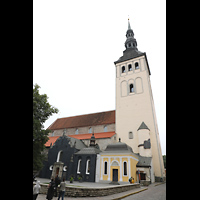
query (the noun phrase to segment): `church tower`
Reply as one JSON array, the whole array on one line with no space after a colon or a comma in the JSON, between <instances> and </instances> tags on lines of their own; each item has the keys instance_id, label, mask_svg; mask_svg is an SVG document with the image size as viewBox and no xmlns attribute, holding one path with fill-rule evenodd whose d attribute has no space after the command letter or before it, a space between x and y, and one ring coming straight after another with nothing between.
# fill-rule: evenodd
<instances>
[{"instance_id":1,"label":"church tower","mask_svg":"<svg viewBox=\"0 0 200 200\"><path fill-rule=\"evenodd\" d=\"M134 33L131 27L128 19L128 29L126 33L125 49L123 52L123 56L114 62L116 69L116 133L118 138L121 138L122 141L132 147L134 153L137 153L145 157L152 157L152 161L154 170L154 174L157 181L159 181L165 177L164 166L163 162L158 129L151 86L150 79L151 74L147 59L146 53L138 51L136 39L134 37Z\"/></svg>"}]
</instances>

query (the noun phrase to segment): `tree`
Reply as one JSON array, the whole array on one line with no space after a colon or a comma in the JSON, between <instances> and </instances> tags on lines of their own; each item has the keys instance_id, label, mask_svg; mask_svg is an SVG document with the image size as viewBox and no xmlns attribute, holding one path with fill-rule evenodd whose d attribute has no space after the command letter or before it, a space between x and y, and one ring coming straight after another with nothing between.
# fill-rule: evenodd
<instances>
[{"instance_id":1,"label":"tree","mask_svg":"<svg viewBox=\"0 0 200 200\"><path fill-rule=\"evenodd\" d=\"M44 149L45 148L44 144L48 141L48 133L51 131L49 130L44 130L44 122L54 113L58 113L58 109L50 105L47 100L48 98L46 94L39 94L39 90L40 86L37 84L35 84L33 90L33 170L39 171L42 167L43 166L42 162L43 160L43 156L41 153Z\"/></svg>"}]
</instances>

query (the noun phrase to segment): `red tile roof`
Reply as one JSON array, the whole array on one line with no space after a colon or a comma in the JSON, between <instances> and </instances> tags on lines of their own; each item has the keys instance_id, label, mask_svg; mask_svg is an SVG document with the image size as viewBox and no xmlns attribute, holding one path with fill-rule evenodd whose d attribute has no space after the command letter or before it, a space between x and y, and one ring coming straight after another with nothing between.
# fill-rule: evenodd
<instances>
[{"instance_id":1,"label":"red tile roof","mask_svg":"<svg viewBox=\"0 0 200 200\"><path fill-rule=\"evenodd\" d=\"M52 142L52 146L55 142L60 136L52 136L50 137L49 138L49 139L45 144L46 147L49 147L51 144Z\"/></svg>"},{"instance_id":2,"label":"red tile roof","mask_svg":"<svg viewBox=\"0 0 200 200\"><path fill-rule=\"evenodd\" d=\"M108 124L112 124L115 123L115 110L112 111L102 112L76 116L63 118L59 118L51 124L48 128L48 129L53 130L68 128L82 127L91 126Z\"/></svg>"},{"instance_id":3,"label":"red tile roof","mask_svg":"<svg viewBox=\"0 0 200 200\"><path fill-rule=\"evenodd\" d=\"M105 138L109 138L116 134L115 132L104 132L100 133L94 133L95 140L96 139ZM83 139L90 139L92 135L92 133L88 133L90 134L83 134L73 135L69 135L67 136L82 140Z\"/></svg>"},{"instance_id":4,"label":"red tile roof","mask_svg":"<svg viewBox=\"0 0 200 200\"><path fill-rule=\"evenodd\" d=\"M115 132L103 132L101 133L94 133L95 139L105 138L109 138L116 134ZM70 137L82 140L83 139L90 139L92 135L92 133L88 133L90 134L85 134L71 135L67 135ZM60 136L49 136L49 139L45 144L46 147L50 147L50 146L52 142L52 146Z\"/></svg>"}]
</instances>

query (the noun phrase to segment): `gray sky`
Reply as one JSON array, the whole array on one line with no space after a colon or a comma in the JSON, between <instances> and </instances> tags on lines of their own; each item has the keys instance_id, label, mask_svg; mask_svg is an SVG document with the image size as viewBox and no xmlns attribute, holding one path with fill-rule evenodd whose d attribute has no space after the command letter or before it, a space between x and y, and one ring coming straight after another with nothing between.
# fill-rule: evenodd
<instances>
[{"instance_id":1,"label":"gray sky","mask_svg":"<svg viewBox=\"0 0 200 200\"><path fill-rule=\"evenodd\" d=\"M150 78L155 106L162 151L162 155L166 154L166 0L110 0L73 0L33 0L33 84L37 83L41 87L40 94L46 93L49 98L50 104L58 108L60 112L50 117L44 124L45 129L58 118L105 111L111 110L115 110L115 67L114 62L123 55L125 48L124 44L126 39L125 35L128 27L128 15L138 46L138 50L142 52L146 52L151 74Z\"/></svg>"}]
</instances>

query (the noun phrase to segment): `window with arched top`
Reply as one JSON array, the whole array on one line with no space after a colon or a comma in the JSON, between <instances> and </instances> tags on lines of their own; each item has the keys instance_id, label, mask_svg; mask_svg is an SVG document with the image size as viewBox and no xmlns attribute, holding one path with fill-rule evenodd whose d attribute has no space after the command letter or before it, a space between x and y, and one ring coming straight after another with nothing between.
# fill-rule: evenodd
<instances>
[{"instance_id":1,"label":"window with arched top","mask_svg":"<svg viewBox=\"0 0 200 200\"><path fill-rule=\"evenodd\" d=\"M104 164L104 175L107 175L107 161L105 161Z\"/></svg>"},{"instance_id":2,"label":"window with arched top","mask_svg":"<svg viewBox=\"0 0 200 200\"><path fill-rule=\"evenodd\" d=\"M128 66L128 71L132 71L132 65L130 63Z\"/></svg>"},{"instance_id":3,"label":"window with arched top","mask_svg":"<svg viewBox=\"0 0 200 200\"><path fill-rule=\"evenodd\" d=\"M127 162L125 160L123 163L123 175L126 176L127 176Z\"/></svg>"},{"instance_id":4,"label":"window with arched top","mask_svg":"<svg viewBox=\"0 0 200 200\"><path fill-rule=\"evenodd\" d=\"M125 73L125 66L123 66L122 69L122 73Z\"/></svg>"},{"instance_id":5,"label":"window with arched top","mask_svg":"<svg viewBox=\"0 0 200 200\"><path fill-rule=\"evenodd\" d=\"M92 133L92 127L90 127L88 133Z\"/></svg>"},{"instance_id":6,"label":"window with arched top","mask_svg":"<svg viewBox=\"0 0 200 200\"><path fill-rule=\"evenodd\" d=\"M86 174L90 174L90 159L88 159L86 163Z\"/></svg>"},{"instance_id":7,"label":"window with arched top","mask_svg":"<svg viewBox=\"0 0 200 200\"><path fill-rule=\"evenodd\" d=\"M78 129L76 129L75 134L78 134Z\"/></svg>"},{"instance_id":8,"label":"window with arched top","mask_svg":"<svg viewBox=\"0 0 200 200\"><path fill-rule=\"evenodd\" d=\"M58 152L57 157L57 161L55 162L60 162L62 158L63 151L62 150Z\"/></svg>"},{"instance_id":9,"label":"window with arched top","mask_svg":"<svg viewBox=\"0 0 200 200\"><path fill-rule=\"evenodd\" d=\"M81 164L81 159L78 160L77 173L80 174L81 172L80 173Z\"/></svg>"},{"instance_id":10,"label":"window with arched top","mask_svg":"<svg viewBox=\"0 0 200 200\"><path fill-rule=\"evenodd\" d=\"M131 84L129 85L130 93L133 93L134 92L134 88L133 84Z\"/></svg>"},{"instance_id":11,"label":"window with arched top","mask_svg":"<svg viewBox=\"0 0 200 200\"><path fill-rule=\"evenodd\" d=\"M133 139L133 132L129 132L129 139Z\"/></svg>"},{"instance_id":12,"label":"window with arched top","mask_svg":"<svg viewBox=\"0 0 200 200\"><path fill-rule=\"evenodd\" d=\"M139 69L139 63L137 61L135 64L135 69Z\"/></svg>"},{"instance_id":13,"label":"window with arched top","mask_svg":"<svg viewBox=\"0 0 200 200\"><path fill-rule=\"evenodd\" d=\"M104 132L107 132L107 126L104 126Z\"/></svg>"}]
</instances>

